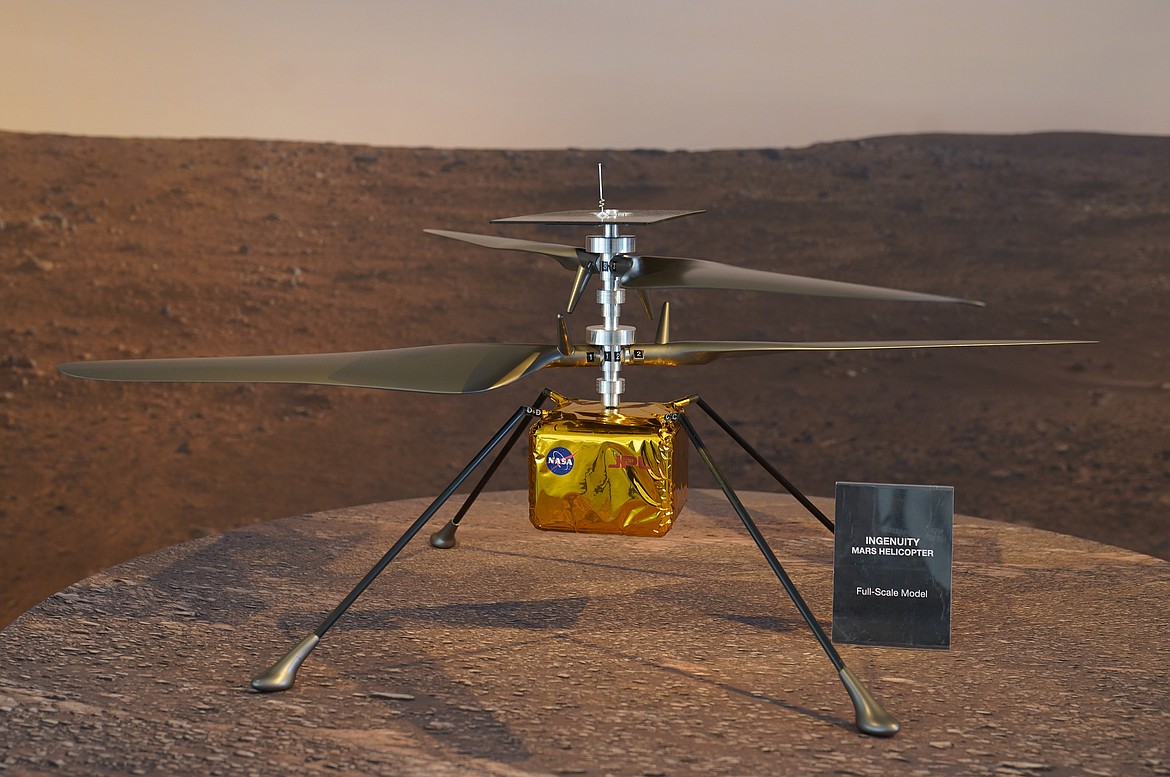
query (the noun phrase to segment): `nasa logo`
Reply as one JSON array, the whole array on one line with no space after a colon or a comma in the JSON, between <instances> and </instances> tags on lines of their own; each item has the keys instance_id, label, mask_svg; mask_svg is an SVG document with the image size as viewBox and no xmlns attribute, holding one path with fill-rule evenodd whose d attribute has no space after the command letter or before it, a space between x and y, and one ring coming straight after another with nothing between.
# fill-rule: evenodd
<instances>
[{"instance_id":1,"label":"nasa logo","mask_svg":"<svg viewBox=\"0 0 1170 777\"><path fill-rule=\"evenodd\" d=\"M546 465L551 472L559 476L567 474L572 470L574 463L574 454L563 447L556 447L549 451L546 457Z\"/></svg>"}]
</instances>

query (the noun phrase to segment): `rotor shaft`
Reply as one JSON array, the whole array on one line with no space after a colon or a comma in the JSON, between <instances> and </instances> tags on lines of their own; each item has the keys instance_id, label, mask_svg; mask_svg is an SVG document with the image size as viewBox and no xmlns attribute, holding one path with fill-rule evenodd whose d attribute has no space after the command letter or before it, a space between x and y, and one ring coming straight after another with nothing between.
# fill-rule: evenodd
<instances>
[{"instance_id":1,"label":"rotor shaft","mask_svg":"<svg viewBox=\"0 0 1170 777\"><path fill-rule=\"evenodd\" d=\"M597 255L597 271L601 279L601 288L597 293L597 300L602 307L604 325L587 327L589 343L599 348L598 357L601 363L602 376L597 380L597 386L603 405L608 409L617 409L626 383L620 376L623 348L633 344L635 339L635 327L620 324L621 306L625 299L625 292L621 285L621 268L615 266L615 260L634 251L635 237L619 235L619 224L606 222L603 235L592 235L587 238L587 251Z\"/></svg>"}]
</instances>

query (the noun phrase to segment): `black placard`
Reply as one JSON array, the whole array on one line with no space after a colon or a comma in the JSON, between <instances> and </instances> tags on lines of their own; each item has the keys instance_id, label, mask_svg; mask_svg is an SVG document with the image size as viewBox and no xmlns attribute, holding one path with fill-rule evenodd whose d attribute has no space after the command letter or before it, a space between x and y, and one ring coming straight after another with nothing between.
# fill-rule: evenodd
<instances>
[{"instance_id":1,"label":"black placard","mask_svg":"<svg viewBox=\"0 0 1170 777\"><path fill-rule=\"evenodd\" d=\"M950 640L954 487L838 482L836 486L835 563L832 637L835 642L869 645L940 648L949 648Z\"/></svg>"}]
</instances>

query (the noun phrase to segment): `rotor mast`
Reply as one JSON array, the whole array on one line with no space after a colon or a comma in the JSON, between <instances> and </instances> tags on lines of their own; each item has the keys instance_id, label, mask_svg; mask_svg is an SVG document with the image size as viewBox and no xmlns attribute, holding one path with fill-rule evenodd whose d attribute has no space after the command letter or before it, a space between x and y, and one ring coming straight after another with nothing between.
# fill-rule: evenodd
<instances>
[{"instance_id":1,"label":"rotor mast","mask_svg":"<svg viewBox=\"0 0 1170 777\"><path fill-rule=\"evenodd\" d=\"M591 235L586 238L587 251L598 256L596 263L602 286L597 293L597 302L601 304L604 324L587 326L589 344L599 347L602 375L597 381L597 388L604 406L609 410L617 408L625 388L625 381L620 375L624 349L635 342L635 327L620 324L620 308L625 299L625 291L621 285L621 268L616 266L618 256L634 254L635 238L630 235L619 235L619 223L604 223L604 235ZM618 211L601 209L598 218L618 218Z\"/></svg>"},{"instance_id":2,"label":"rotor mast","mask_svg":"<svg viewBox=\"0 0 1170 777\"><path fill-rule=\"evenodd\" d=\"M607 221L603 224L604 234L587 237L586 250L598 256L596 262L602 288L597 292L597 302L602 305L604 325L587 327L589 343L600 348L602 376L597 381L597 388L606 410L615 410L618 406L626 383L620 375L624 348L635 342L635 327L620 324L620 308L625 299L625 292L620 283L620 275L614 266L617 256L633 254L636 238L619 234L619 224L614 221ZM602 163L598 163L599 200L598 219L617 219L618 211L605 209Z\"/></svg>"}]
</instances>

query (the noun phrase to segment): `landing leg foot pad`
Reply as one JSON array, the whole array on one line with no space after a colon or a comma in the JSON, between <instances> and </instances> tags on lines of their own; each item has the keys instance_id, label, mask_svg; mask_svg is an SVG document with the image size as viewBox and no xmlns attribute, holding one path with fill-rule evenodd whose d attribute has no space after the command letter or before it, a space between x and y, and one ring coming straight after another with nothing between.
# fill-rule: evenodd
<instances>
[{"instance_id":1,"label":"landing leg foot pad","mask_svg":"<svg viewBox=\"0 0 1170 777\"><path fill-rule=\"evenodd\" d=\"M305 659L319 643L320 637L314 633L304 638L288 653L269 668L252 679L251 686L256 690L262 692L273 692L286 690L292 686L295 680L296 673Z\"/></svg>"},{"instance_id":2,"label":"landing leg foot pad","mask_svg":"<svg viewBox=\"0 0 1170 777\"><path fill-rule=\"evenodd\" d=\"M847 667L843 667L838 673L855 707L856 725L860 732L873 736L890 737L899 732L900 726L896 720L886 712L862 684L855 674Z\"/></svg>"},{"instance_id":3,"label":"landing leg foot pad","mask_svg":"<svg viewBox=\"0 0 1170 777\"><path fill-rule=\"evenodd\" d=\"M459 526L450 520L444 527L431 535L430 539L430 543L434 548L446 549L455 547L456 543L456 531Z\"/></svg>"}]
</instances>

